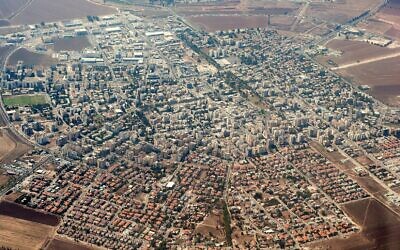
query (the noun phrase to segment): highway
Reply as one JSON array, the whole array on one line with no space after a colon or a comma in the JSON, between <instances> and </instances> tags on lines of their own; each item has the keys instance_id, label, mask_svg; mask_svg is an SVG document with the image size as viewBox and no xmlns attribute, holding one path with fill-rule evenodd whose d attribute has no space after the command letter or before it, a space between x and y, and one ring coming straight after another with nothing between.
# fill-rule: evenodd
<instances>
[{"instance_id":1,"label":"highway","mask_svg":"<svg viewBox=\"0 0 400 250\"><path fill-rule=\"evenodd\" d=\"M344 26L353 26L365 20L374 15L383 7L387 4L389 0L382 0L378 5L367 10L363 13L369 12L367 14L358 18L355 18L342 25L336 29L321 37L316 43L322 45L337 36L338 33L342 30Z\"/></svg>"}]
</instances>

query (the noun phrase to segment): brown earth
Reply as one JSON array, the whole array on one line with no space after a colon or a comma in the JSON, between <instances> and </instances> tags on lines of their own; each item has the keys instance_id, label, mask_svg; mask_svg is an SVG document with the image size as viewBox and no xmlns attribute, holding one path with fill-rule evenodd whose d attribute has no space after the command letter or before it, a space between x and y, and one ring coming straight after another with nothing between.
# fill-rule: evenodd
<instances>
[{"instance_id":1,"label":"brown earth","mask_svg":"<svg viewBox=\"0 0 400 250\"><path fill-rule=\"evenodd\" d=\"M334 39L329 42L326 46L327 47L334 50L340 51L343 53L337 57L332 57L326 58L333 60L336 64L341 65L350 63L354 63L358 61L361 61L373 58L378 57L389 55L400 52L400 48L395 49L368 44L367 42L358 41L350 40L346 40Z\"/></svg>"},{"instance_id":2,"label":"brown earth","mask_svg":"<svg viewBox=\"0 0 400 250\"><path fill-rule=\"evenodd\" d=\"M11 132L9 128L5 129L1 130L4 139L0 142L4 142L6 144L0 146L0 150L2 147L2 149L4 153L0 158L0 163L10 163L26 154L27 153L33 148L20 138L15 135L15 133ZM12 149L10 152L10 148Z\"/></svg>"},{"instance_id":3,"label":"brown earth","mask_svg":"<svg viewBox=\"0 0 400 250\"><path fill-rule=\"evenodd\" d=\"M400 71L398 70L400 66L400 57L392 58L352 67L338 71L338 73L351 80L358 85L367 85L371 87L370 94L385 103L391 105L396 106L400 106L400 81L399 83L400 75Z\"/></svg>"},{"instance_id":4,"label":"brown earth","mask_svg":"<svg viewBox=\"0 0 400 250\"><path fill-rule=\"evenodd\" d=\"M209 32L212 32L220 30L238 29L245 28L267 27L267 16L240 16L232 15L214 16L210 16L205 15L201 16L194 16L185 18L195 25Z\"/></svg>"},{"instance_id":5,"label":"brown earth","mask_svg":"<svg viewBox=\"0 0 400 250\"><path fill-rule=\"evenodd\" d=\"M10 22L14 25L33 24L43 22L52 22L64 20L70 20L70 19L86 17L88 15L100 15L98 16L114 13L117 11L113 8L107 7L103 5L84 0L34 0L30 5L17 15L12 18Z\"/></svg>"},{"instance_id":6,"label":"brown earth","mask_svg":"<svg viewBox=\"0 0 400 250\"><path fill-rule=\"evenodd\" d=\"M7 248L24 250L33 249L39 249L53 233L54 228L48 225L33 222L20 219L13 217L2 215L0 215L0 246L9 247Z\"/></svg>"},{"instance_id":7,"label":"brown earth","mask_svg":"<svg viewBox=\"0 0 400 250\"><path fill-rule=\"evenodd\" d=\"M7 60L7 65L17 65L19 61L23 61L24 65L31 65L47 67L57 63L57 60L53 58L46 54L42 54L30 51L24 48L21 48L17 50L10 56L8 62Z\"/></svg>"},{"instance_id":8,"label":"brown earth","mask_svg":"<svg viewBox=\"0 0 400 250\"><path fill-rule=\"evenodd\" d=\"M12 140L5 129L1 129L0 132L0 162L3 162L3 159L5 159L9 153L13 151L16 147L16 143Z\"/></svg>"},{"instance_id":9,"label":"brown earth","mask_svg":"<svg viewBox=\"0 0 400 250\"><path fill-rule=\"evenodd\" d=\"M400 245L400 220L398 215L394 213L375 199L366 199L342 205L344 210L356 223L362 227L363 236L371 240L378 249L399 249Z\"/></svg>"},{"instance_id":10,"label":"brown earth","mask_svg":"<svg viewBox=\"0 0 400 250\"><path fill-rule=\"evenodd\" d=\"M11 53L14 48L14 46L2 46L4 47L0 47L0 64L1 66L5 63L4 62L9 54Z\"/></svg>"},{"instance_id":11,"label":"brown earth","mask_svg":"<svg viewBox=\"0 0 400 250\"><path fill-rule=\"evenodd\" d=\"M208 216L206 217L202 223L198 224L195 230L196 233L199 233L207 237L207 236L212 235L212 237L216 238L220 240L224 240L225 238L224 228L223 223L223 219L221 213L222 212L215 213L217 212L213 212Z\"/></svg>"},{"instance_id":12,"label":"brown earth","mask_svg":"<svg viewBox=\"0 0 400 250\"><path fill-rule=\"evenodd\" d=\"M354 159L364 166L369 166L367 165L373 164L373 162L369 157L365 156L360 156Z\"/></svg>"},{"instance_id":13,"label":"brown earth","mask_svg":"<svg viewBox=\"0 0 400 250\"><path fill-rule=\"evenodd\" d=\"M9 176L7 176L6 172L4 170L0 169L0 188L6 184L7 184L9 180Z\"/></svg>"},{"instance_id":14,"label":"brown earth","mask_svg":"<svg viewBox=\"0 0 400 250\"><path fill-rule=\"evenodd\" d=\"M14 13L17 11L26 4L29 0L0 0L0 19L8 19Z\"/></svg>"},{"instance_id":15,"label":"brown earth","mask_svg":"<svg viewBox=\"0 0 400 250\"><path fill-rule=\"evenodd\" d=\"M86 36L78 36L80 37L66 38L60 38L55 40L54 43L53 47L56 52L63 51L78 51L78 52L84 49L92 46Z\"/></svg>"},{"instance_id":16,"label":"brown earth","mask_svg":"<svg viewBox=\"0 0 400 250\"><path fill-rule=\"evenodd\" d=\"M382 35L392 28L392 25L384 22L380 20L373 18L371 18L367 20L367 21L359 23L357 26L358 28L367 30L368 31L374 33L380 34Z\"/></svg>"},{"instance_id":17,"label":"brown earth","mask_svg":"<svg viewBox=\"0 0 400 250\"><path fill-rule=\"evenodd\" d=\"M70 240L58 237L56 238L54 238L47 247L46 250L61 250L59 249L66 250L88 250L95 249Z\"/></svg>"},{"instance_id":18,"label":"brown earth","mask_svg":"<svg viewBox=\"0 0 400 250\"><path fill-rule=\"evenodd\" d=\"M222 0L217 2L209 3L203 3L187 5L180 5L176 6L174 10L181 15L187 15L185 16L196 15L207 15L232 14L265 15L289 15L294 14L301 5L297 3L285 1L279 1L263 0L259 1L255 0L229 1Z\"/></svg>"},{"instance_id":19,"label":"brown earth","mask_svg":"<svg viewBox=\"0 0 400 250\"><path fill-rule=\"evenodd\" d=\"M315 243L312 243L306 246L310 248L310 249L317 250L370 250L375 249L375 248L372 242L370 241L360 233L356 233L346 237L340 238L335 238Z\"/></svg>"},{"instance_id":20,"label":"brown earth","mask_svg":"<svg viewBox=\"0 0 400 250\"><path fill-rule=\"evenodd\" d=\"M1 201L0 204L0 214L3 215L25 220L42 224L52 226L56 226L58 225L60 221L59 217L51 214L48 214L37 211L33 209L27 208L21 205L11 202L5 201Z\"/></svg>"},{"instance_id":21,"label":"brown earth","mask_svg":"<svg viewBox=\"0 0 400 250\"><path fill-rule=\"evenodd\" d=\"M312 2L306 12L305 16L309 17L313 17L330 22L340 23L344 23L357 16L361 14L372 7L376 6L379 2L379 0L366 0L362 1L356 0L339 0L335 1Z\"/></svg>"},{"instance_id":22,"label":"brown earth","mask_svg":"<svg viewBox=\"0 0 400 250\"><path fill-rule=\"evenodd\" d=\"M399 249L400 245L400 232L399 217L379 202L371 198L348 203L341 207L362 229L362 232L353 234L340 238L331 239L307 245L310 249L338 249L354 250L379 249L392 250Z\"/></svg>"}]
</instances>

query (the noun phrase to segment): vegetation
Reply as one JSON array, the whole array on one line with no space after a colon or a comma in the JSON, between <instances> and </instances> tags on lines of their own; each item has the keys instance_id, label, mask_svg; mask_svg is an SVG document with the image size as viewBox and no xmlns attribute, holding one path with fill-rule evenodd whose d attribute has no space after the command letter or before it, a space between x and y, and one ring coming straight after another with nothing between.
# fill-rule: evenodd
<instances>
[{"instance_id":1,"label":"vegetation","mask_svg":"<svg viewBox=\"0 0 400 250\"><path fill-rule=\"evenodd\" d=\"M223 203L223 216L224 226L226 237L227 244L230 246L232 246L232 236L231 219L230 214L228 208L228 207L225 201Z\"/></svg>"},{"instance_id":2,"label":"vegetation","mask_svg":"<svg viewBox=\"0 0 400 250\"><path fill-rule=\"evenodd\" d=\"M42 94L37 94L39 95L20 95L16 96L4 97L3 100L5 106L17 107L22 106L30 106L43 105L48 103L46 96Z\"/></svg>"}]
</instances>

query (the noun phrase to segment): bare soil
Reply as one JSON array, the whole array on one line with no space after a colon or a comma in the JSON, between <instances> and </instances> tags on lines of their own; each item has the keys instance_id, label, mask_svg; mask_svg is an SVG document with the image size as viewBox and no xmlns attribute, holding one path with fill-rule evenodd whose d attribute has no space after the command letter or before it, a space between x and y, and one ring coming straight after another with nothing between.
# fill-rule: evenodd
<instances>
[{"instance_id":1,"label":"bare soil","mask_svg":"<svg viewBox=\"0 0 400 250\"><path fill-rule=\"evenodd\" d=\"M367 85L371 87L370 94L385 103L389 105L396 106L400 106L400 81L399 83L400 75L400 71L398 70L400 66L400 57L391 58L383 60L349 68L338 71L338 73L351 80L358 85Z\"/></svg>"},{"instance_id":2,"label":"bare soil","mask_svg":"<svg viewBox=\"0 0 400 250\"><path fill-rule=\"evenodd\" d=\"M222 216L220 212L217 213L213 213L206 217L205 220L196 227L195 231L205 236L209 236L212 235L212 237L220 239L220 240L224 240L225 236L224 231L223 220Z\"/></svg>"},{"instance_id":3,"label":"bare soil","mask_svg":"<svg viewBox=\"0 0 400 250\"><path fill-rule=\"evenodd\" d=\"M11 202L5 201L1 201L0 204L0 214L3 215L25 220L42 224L52 226L56 226L60 223L60 218L57 216L40 212L33 209L27 208L21 205Z\"/></svg>"},{"instance_id":4,"label":"bare soil","mask_svg":"<svg viewBox=\"0 0 400 250\"><path fill-rule=\"evenodd\" d=\"M400 245L400 223L399 216L390 210L375 199L366 199L342 205L344 210L356 223L362 227L362 233L364 237L373 241L374 245L379 249L399 249Z\"/></svg>"},{"instance_id":5,"label":"bare soil","mask_svg":"<svg viewBox=\"0 0 400 250\"><path fill-rule=\"evenodd\" d=\"M24 220L13 217L2 215L0 215L0 246L7 247L13 249L27 250L34 249L40 249L42 245L46 242L47 238L50 237L53 232L53 227L46 225L29 221Z\"/></svg>"},{"instance_id":6,"label":"bare soil","mask_svg":"<svg viewBox=\"0 0 400 250\"><path fill-rule=\"evenodd\" d=\"M368 44L367 42L358 41L350 40L346 40L334 39L326 45L328 48L342 52L342 54L338 57L330 57L329 59L333 60L336 64L341 65L352 63L356 63L356 62L383 56L390 55L400 52L400 48L392 49L393 48L382 47L375 45Z\"/></svg>"},{"instance_id":7,"label":"bare soil","mask_svg":"<svg viewBox=\"0 0 400 250\"><path fill-rule=\"evenodd\" d=\"M1 129L0 132L0 162L2 162L4 158L6 158L7 155L15 149L17 144L12 140L5 129Z\"/></svg>"},{"instance_id":8,"label":"bare soil","mask_svg":"<svg viewBox=\"0 0 400 250\"><path fill-rule=\"evenodd\" d=\"M325 1L315 2L311 3L307 11L305 16L310 17L314 17L323 20L331 22L340 23L344 23L348 21L352 18L361 14L372 7L376 6L379 0L366 0L362 1L356 0L338 0L336 1Z\"/></svg>"},{"instance_id":9,"label":"bare soil","mask_svg":"<svg viewBox=\"0 0 400 250\"><path fill-rule=\"evenodd\" d=\"M195 16L187 18L190 22L209 32L212 32L220 30L240 29L245 28L267 27L267 16L242 16L230 15L216 16L205 15L201 16Z\"/></svg>"},{"instance_id":10,"label":"bare soil","mask_svg":"<svg viewBox=\"0 0 400 250\"><path fill-rule=\"evenodd\" d=\"M27 0L0 0L0 19L8 19L11 15L17 11L22 7L29 1Z\"/></svg>"},{"instance_id":11,"label":"bare soil","mask_svg":"<svg viewBox=\"0 0 400 250\"><path fill-rule=\"evenodd\" d=\"M15 25L29 24L33 24L43 22L53 22L57 21L66 20L85 17L88 15L107 15L116 12L116 9L84 0L35 0L27 7L21 12L12 19L11 23Z\"/></svg>"},{"instance_id":12,"label":"bare soil","mask_svg":"<svg viewBox=\"0 0 400 250\"><path fill-rule=\"evenodd\" d=\"M4 138L8 138L2 141L6 144L0 146L0 148L3 147L3 151L4 153L0 158L0 163L10 163L26 154L27 153L32 149L32 146L26 144L26 142L22 140L22 139L18 137L12 132L11 132L9 128L5 129L1 130L3 137ZM11 147L11 151L9 150ZM8 141L11 140L12 142Z\"/></svg>"},{"instance_id":13,"label":"bare soil","mask_svg":"<svg viewBox=\"0 0 400 250\"><path fill-rule=\"evenodd\" d=\"M55 40L54 43L54 49L56 52L65 51L78 51L78 52L84 49L92 46L91 44L86 36L78 36L80 37L66 38L60 38Z\"/></svg>"},{"instance_id":14,"label":"bare soil","mask_svg":"<svg viewBox=\"0 0 400 250\"><path fill-rule=\"evenodd\" d=\"M66 250L88 250L95 249L78 243L73 241L62 238L54 238L47 247L46 250L61 250L59 249Z\"/></svg>"},{"instance_id":15,"label":"bare soil","mask_svg":"<svg viewBox=\"0 0 400 250\"><path fill-rule=\"evenodd\" d=\"M57 63L57 60L53 58L46 54L42 54L30 51L24 48L19 48L21 49L16 50L9 58L7 65L17 65L19 61L23 61L24 65L31 65L47 67Z\"/></svg>"}]
</instances>

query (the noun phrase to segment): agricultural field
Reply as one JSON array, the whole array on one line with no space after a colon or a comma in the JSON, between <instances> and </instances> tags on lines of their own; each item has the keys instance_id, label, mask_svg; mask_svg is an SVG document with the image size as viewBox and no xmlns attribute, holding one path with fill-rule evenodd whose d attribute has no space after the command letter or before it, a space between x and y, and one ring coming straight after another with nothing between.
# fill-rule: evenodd
<instances>
[{"instance_id":1,"label":"agricultural field","mask_svg":"<svg viewBox=\"0 0 400 250\"><path fill-rule=\"evenodd\" d=\"M203 3L187 5L177 5L174 9L177 13L184 16L199 15L212 15L231 14L266 15L286 15L295 13L297 9L302 5L300 4L287 1L280 1L264 0L260 1L250 0L241 1L237 0L238 1L223 1L212 3Z\"/></svg>"},{"instance_id":2,"label":"agricultural field","mask_svg":"<svg viewBox=\"0 0 400 250\"><path fill-rule=\"evenodd\" d=\"M397 249L398 245L400 242L399 219L397 215L390 211L390 210L374 199L370 198L345 204L343 207L344 211L362 228L361 232L347 236L314 243L307 245L312 249L352 249L356 250L371 249Z\"/></svg>"},{"instance_id":3,"label":"agricultural field","mask_svg":"<svg viewBox=\"0 0 400 250\"><path fill-rule=\"evenodd\" d=\"M343 206L344 209L356 223L362 227L362 232L366 238L374 241L375 246L379 249L396 249L392 247L399 246L400 240L400 223L399 217L383 205L374 199L367 199L350 203Z\"/></svg>"},{"instance_id":4,"label":"agricultural field","mask_svg":"<svg viewBox=\"0 0 400 250\"><path fill-rule=\"evenodd\" d=\"M3 99L5 106L13 107L26 106L31 106L35 105L46 104L48 103L48 99L46 95L40 94L36 94L38 95L23 95L4 97Z\"/></svg>"},{"instance_id":5,"label":"agricultural field","mask_svg":"<svg viewBox=\"0 0 400 250\"><path fill-rule=\"evenodd\" d=\"M97 249L84 245L78 243L67 239L57 237L53 239L52 239L45 249L48 250L61 250L59 249L66 250L86 250Z\"/></svg>"},{"instance_id":6,"label":"agricultural field","mask_svg":"<svg viewBox=\"0 0 400 250\"><path fill-rule=\"evenodd\" d=\"M398 69L400 65L400 47L382 47L359 41L335 39L327 43L326 47L337 52L338 55L333 55L321 56L316 59L321 63L330 68L356 85L367 85L371 88L369 93L384 103L395 106L400 105L400 85L398 80L400 76ZM329 62L334 63L329 65Z\"/></svg>"},{"instance_id":7,"label":"agricultural field","mask_svg":"<svg viewBox=\"0 0 400 250\"><path fill-rule=\"evenodd\" d=\"M0 215L7 216L20 219L38 223L49 226L57 226L60 222L60 220L58 216L52 214L48 214L34 210L12 202L5 201L1 201L0 204Z\"/></svg>"},{"instance_id":8,"label":"agricultural field","mask_svg":"<svg viewBox=\"0 0 400 250\"><path fill-rule=\"evenodd\" d=\"M116 12L115 8L108 7L98 3L85 0L71 0L67 1L61 0L33 0L21 11L10 19L11 24L15 25L32 24L43 22L52 22L71 19L76 18L80 18L85 17L88 15L105 15L110 14Z\"/></svg>"},{"instance_id":9,"label":"agricultural field","mask_svg":"<svg viewBox=\"0 0 400 250\"><path fill-rule=\"evenodd\" d=\"M213 32L221 30L225 30L247 28L267 27L267 16L255 16L257 15L250 16L228 15L212 16L214 15L204 15L200 16L194 16L186 18L193 24L208 32Z\"/></svg>"},{"instance_id":10,"label":"agricultural field","mask_svg":"<svg viewBox=\"0 0 400 250\"><path fill-rule=\"evenodd\" d=\"M380 11L367 20L358 24L357 27L365 30L369 32L389 37L397 41L400 41L400 1L396 0L392 0L384 7L379 10Z\"/></svg>"},{"instance_id":11,"label":"agricultural field","mask_svg":"<svg viewBox=\"0 0 400 250\"><path fill-rule=\"evenodd\" d=\"M53 233L54 227L38 223L20 219L13 217L2 215L0 215L0 246L7 247L12 249L29 250L40 249L41 247Z\"/></svg>"},{"instance_id":12,"label":"agricultural field","mask_svg":"<svg viewBox=\"0 0 400 250\"><path fill-rule=\"evenodd\" d=\"M280 29L288 29L294 20L294 16L302 4L286 1L276 1L264 0L262 1L246 0L244 1L224 1L213 3L205 3L190 5L178 5L173 9L180 15L181 15L192 24L206 31L211 32L218 30L225 30L243 28L267 27L268 23L268 15L270 18L270 23L273 28Z\"/></svg>"},{"instance_id":13,"label":"agricultural field","mask_svg":"<svg viewBox=\"0 0 400 250\"><path fill-rule=\"evenodd\" d=\"M311 3L305 14L305 16L318 19L341 24L345 23L352 18L361 14L370 8L377 6L381 2L378 0L366 0L362 1L356 0L340 0L336 1L315 2Z\"/></svg>"},{"instance_id":14,"label":"agricultural field","mask_svg":"<svg viewBox=\"0 0 400 250\"><path fill-rule=\"evenodd\" d=\"M383 102L393 106L400 106L400 84L398 80L400 76L399 68L400 66L400 56L397 57L383 60L357 66L351 67L339 70L338 73L345 77L349 79L354 83L358 85L367 85L371 87L369 92L370 94Z\"/></svg>"},{"instance_id":15,"label":"agricultural field","mask_svg":"<svg viewBox=\"0 0 400 250\"><path fill-rule=\"evenodd\" d=\"M357 63L364 63L364 61L374 60L383 57L391 56L400 53L400 48L394 48L382 47L374 45L369 44L366 42L360 41L348 40L334 39L329 42L326 47L336 51L340 52L340 56L329 56L323 59L333 61L339 66L343 66L348 64Z\"/></svg>"},{"instance_id":16,"label":"agricultural field","mask_svg":"<svg viewBox=\"0 0 400 250\"><path fill-rule=\"evenodd\" d=\"M4 20L8 22L7 19L12 18L12 17L15 13L26 5L30 0L0 0L0 19Z\"/></svg>"}]
</instances>

